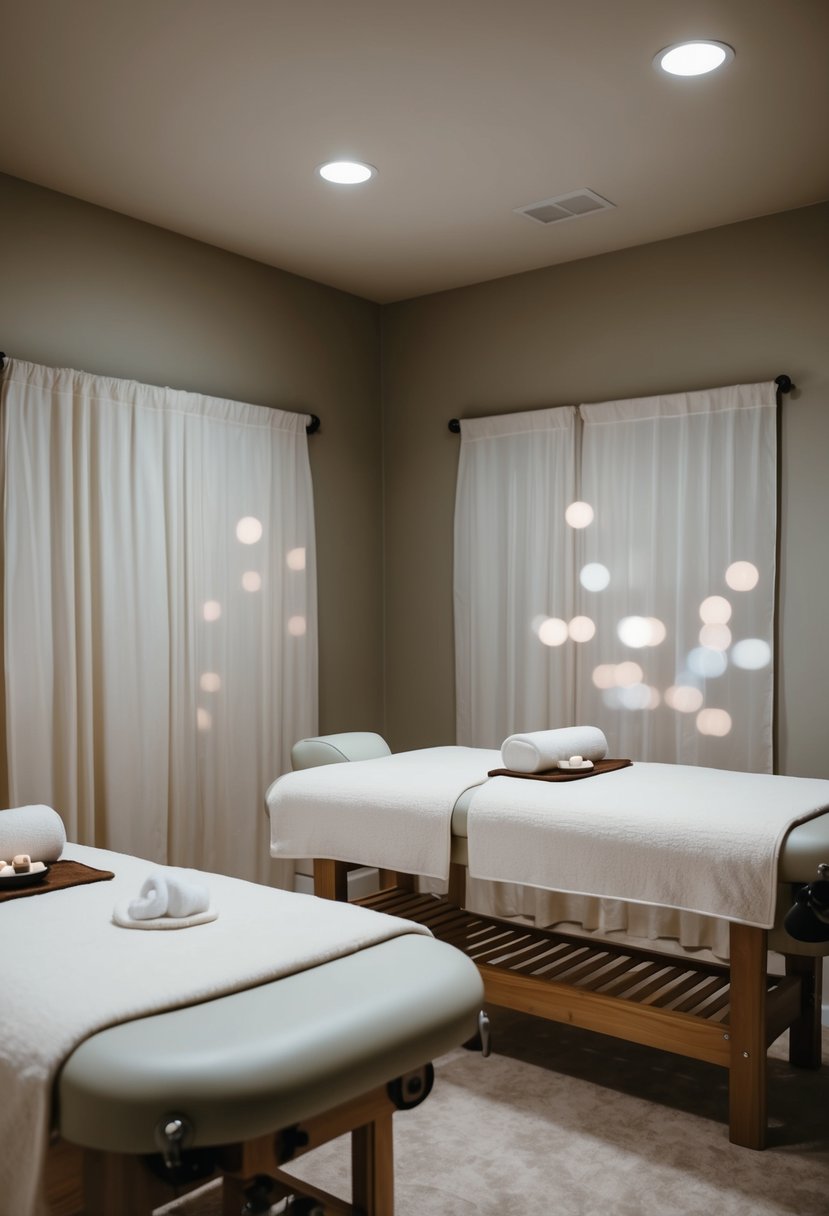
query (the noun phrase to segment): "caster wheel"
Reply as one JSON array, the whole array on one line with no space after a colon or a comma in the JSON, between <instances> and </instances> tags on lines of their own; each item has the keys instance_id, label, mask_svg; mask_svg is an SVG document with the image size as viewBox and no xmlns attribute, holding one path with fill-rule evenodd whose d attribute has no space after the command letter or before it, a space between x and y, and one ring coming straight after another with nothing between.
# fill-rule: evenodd
<instances>
[{"instance_id":1,"label":"caster wheel","mask_svg":"<svg viewBox=\"0 0 829 1216\"><path fill-rule=\"evenodd\" d=\"M299 1197L291 1201L286 1214L292 1216L325 1216L325 1209L315 1200L303 1197Z\"/></svg>"},{"instance_id":2,"label":"caster wheel","mask_svg":"<svg viewBox=\"0 0 829 1216\"><path fill-rule=\"evenodd\" d=\"M247 1189L245 1193L246 1202L242 1210L243 1216L266 1216L272 1206L272 1196L273 1186L271 1180L266 1176L258 1176Z\"/></svg>"}]
</instances>

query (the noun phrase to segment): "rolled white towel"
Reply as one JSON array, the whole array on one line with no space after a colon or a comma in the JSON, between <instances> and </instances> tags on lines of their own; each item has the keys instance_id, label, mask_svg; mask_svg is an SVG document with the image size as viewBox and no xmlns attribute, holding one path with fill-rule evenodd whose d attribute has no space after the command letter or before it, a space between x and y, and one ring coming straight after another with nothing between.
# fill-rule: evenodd
<instances>
[{"instance_id":1,"label":"rolled white towel","mask_svg":"<svg viewBox=\"0 0 829 1216\"><path fill-rule=\"evenodd\" d=\"M39 804L0 810L0 858L11 858L16 855L27 854L35 861L50 862L58 860L66 843L66 834L63 821L55 810L47 806Z\"/></svg>"},{"instance_id":2,"label":"rolled white towel","mask_svg":"<svg viewBox=\"0 0 829 1216\"><path fill-rule=\"evenodd\" d=\"M559 760L569 760L572 755L595 762L607 756L608 746L605 735L599 728L592 726L575 726L577 727L513 734L502 743L501 753L504 766L512 771L529 773L540 772L556 767Z\"/></svg>"},{"instance_id":3,"label":"rolled white towel","mask_svg":"<svg viewBox=\"0 0 829 1216\"><path fill-rule=\"evenodd\" d=\"M166 878L160 874L151 874L143 883L140 889L138 898L131 900L126 908L131 919L140 920L154 919L166 915L168 907L168 886Z\"/></svg>"},{"instance_id":4,"label":"rolled white towel","mask_svg":"<svg viewBox=\"0 0 829 1216\"><path fill-rule=\"evenodd\" d=\"M191 877L180 874L168 876L168 900L167 913L169 917L182 918L196 915L207 911L210 901L209 891L204 885Z\"/></svg>"},{"instance_id":5,"label":"rolled white towel","mask_svg":"<svg viewBox=\"0 0 829 1216\"><path fill-rule=\"evenodd\" d=\"M156 872L147 877L141 887L139 897L127 905L128 915L135 920L147 920L165 917L180 919L206 912L209 906L209 892L205 886L181 874L163 874Z\"/></svg>"}]
</instances>

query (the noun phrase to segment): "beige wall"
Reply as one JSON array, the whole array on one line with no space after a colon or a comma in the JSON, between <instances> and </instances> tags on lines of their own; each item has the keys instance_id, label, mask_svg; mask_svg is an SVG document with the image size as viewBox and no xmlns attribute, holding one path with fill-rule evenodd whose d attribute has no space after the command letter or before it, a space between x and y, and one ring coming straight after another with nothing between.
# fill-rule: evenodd
<instances>
[{"instance_id":1,"label":"beige wall","mask_svg":"<svg viewBox=\"0 0 829 1216\"><path fill-rule=\"evenodd\" d=\"M799 386L782 407L782 531L780 555L779 771L829 778L829 644L826 640L829 602L829 205L822 205L389 306L383 316L384 466L386 505L386 736L394 749L453 742L452 526L459 437L447 431L448 419L769 379L788 372Z\"/></svg>"},{"instance_id":2,"label":"beige wall","mask_svg":"<svg viewBox=\"0 0 829 1216\"><path fill-rule=\"evenodd\" d=\"M823 621L829 593L829 204L393 305L385 308L0 174L0 347L12 356L320 414L324 427L310 442L317 517L320 615L320 728L383 730L394 748L453 742L452 521L459 438L446 429L449 418L765 379L786 370L799 385L783 409L780 673L780 771L829 776L826 698L829 687L829 653ZM383 713L382 533L385 524L386 709ZM380 411L381 321L384 412Z\"/></svg>"},{"instance_id":3,"label":"beige wall","mask_svg":"<svg viewBox=\"0 0 829 1216\"><path fill-rule=\"evenodd\" d=\"M320 726L324 732L349 727L382 730L382 614L381 559L382 515L379 308L368 302L70 198L0 175L0 348L13 357L320 415L323 428L309 440L317 520L320 644Z\"/></svg>"}]
</instances>

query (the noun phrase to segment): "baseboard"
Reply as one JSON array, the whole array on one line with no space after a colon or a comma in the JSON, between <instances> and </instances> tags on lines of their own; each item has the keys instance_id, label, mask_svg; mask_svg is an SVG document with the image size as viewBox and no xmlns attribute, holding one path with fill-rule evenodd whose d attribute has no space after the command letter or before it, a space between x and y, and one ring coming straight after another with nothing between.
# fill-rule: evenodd
<instances>
[{"instance_id":1,"label":"baseboard","mask_svg":"<svg viewBox=\"0 0 829 1216\"><path fill-rule=\"evenodd\" d=\"M347 875L348 893L349 900L361 899L375 893L379 886L379 876L376 868L366 867L362 867L349 871ZM294 877L294 891L303 894L313 894L315 889L312 875L296 873Z\"/></svg>"}]
</instances>

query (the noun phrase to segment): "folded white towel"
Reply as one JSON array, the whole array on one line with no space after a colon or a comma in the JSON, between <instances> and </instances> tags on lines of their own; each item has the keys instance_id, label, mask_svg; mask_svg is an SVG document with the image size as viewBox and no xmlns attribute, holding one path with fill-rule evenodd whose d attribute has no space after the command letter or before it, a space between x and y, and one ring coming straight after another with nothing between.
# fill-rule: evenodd
<instances>
[{"instance_id":1,"label":"folded white towel","mask_svg":"<svg viewBox=\"0 0 829 1216\"><path fill-rule=\"evenodd\" d=\"M569 760L572 755L595 762L607 756L608 746L605 735L599 728L592 726L577 726L537 732L515 734L507 738L502 745L501 752L504 767L517 772L541 772L555 767L559 760Z\"/></svg>"},{"instance_id":2,"label":"folded white towel","mask_svg":"<svg viewBox=\"0 0 829 1216\"><path fill-rule=\"evenodd\" d=\"M146 878L140 889L139 897L116 909L117 914L116 923L123 924L124 920L140 922L156 921L163 918L178 921L187 919L189 923L202 923L209 908L210 899L208 890L205 886L187 875L173 872L168 873L154 872ZM199 916L198 922L192 919Z\"/></svg>"},{"instance_id":3,"label":"folded white towel","mask_svg":"<svg viewBox=\"0 0 829 1216\"><path fill-rule=\"evenodd\" d=\"M59 858L66 843L66 834L63 822L55 810L45 805L29 805L0 811L0 858L10 859L17 855L28 854L33 861L52 862Z\"/></svg>"},{"instance_id":4,"label":"folded white towel","mask_svg":"<svg viewBox=\"0 0 829 1216\"><path fill-rule=\"evenodd\" d=\"M129 913L129 903L125 901L115 905L112 915L112 922L117 926L129 929L150 930L176 930L203 924L214 921L218 918L218 912L211 907L201 912L179 917L164 916L145 919L134 919Z\"/></svg>"}]
</instances>

